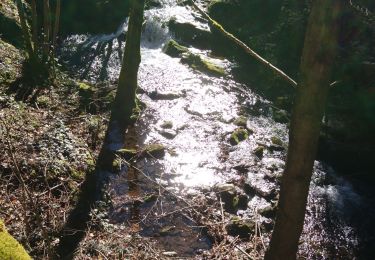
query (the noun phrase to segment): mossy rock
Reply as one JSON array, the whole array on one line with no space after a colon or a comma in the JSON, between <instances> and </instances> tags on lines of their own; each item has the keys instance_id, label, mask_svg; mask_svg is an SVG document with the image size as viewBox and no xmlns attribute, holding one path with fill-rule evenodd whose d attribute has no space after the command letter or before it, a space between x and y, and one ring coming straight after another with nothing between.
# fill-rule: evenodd
<instances>
[{"instance_id":1,"label":"mossy rock","mask_svg":"<svg viewBox=\"0 0 375 260\"><path fill-rule=\"evenodd\" d=\"M272 136L271 139L272 144L279 146L282 146L283 144L282 140L279 138L275 136Z\"/></svg>"},{"instance_id":2,"label":"mossy rock","mask_svg":"<svg viewBox=\"0 0 375 260\"><path fill-rule=\"evenodd\" d=\"M236 118L233 123L234 123L234 125L246 128L247 124L247 118L245 116L241 116L237 118Z\"/></svg>"},{"instance_id":3,"label":"mossy rock","mask_svg":"<svg viewBox=\"0 0 375 260\"><path fill-rule=\"evenodd\" d=\"M208 74L211 75L220 77L226 75L225 69L216 65L208 60L203 58L199 55L191 53L187 53L182 56L181 62L187 64L192 68Z\"/></svg>"},{"instance_id":4,"label":"mossy rock","mask_svg":"<svg viewBox=\"0 0 375 260\"><path fill-rule=\"evenodd\" d=\"M165 147L161 144L149 144L151 145L147 145L143 150L142 154L146 156L148 156L159 159L163 158L165 155Z\"/></svg>"},{"instance_id":5,"label":"mossy rock","mask_svg":"<svg viewBox=\"0 0 375 260\"><path fill-rule=\"evenodd\" d=\"M32 259L25 250L22 245L17 242L7 231L3 222L0 219L0 259L28 260Z\"/></svg>"},{"instance_id":6,"label":"mossy rock","mask_svg":"<svg viewBox=\"0 0 375 260\"><path fill-rule=\"evenodd\" d=\"M189 51L188 48L181 45L174 40L172 39L165 44L163 48L163 52L172 57L179 57L184 53L188 52Z\"/></svg>"},{"instance_id":7,"label":"mossy rock","mask_svg":"<svg viewBox=\"0 0 375 260\"><path fill-rule=\"evenodd\" d=\"M261 159L262 158L263 158L265 147L263 146L258 146L254 151L254 153L257 157Z\"/></svg>"},{"instance_id":8,"label":"mossy rock","mask_svg":"<svg viewBox=\"0 0 375 260\"><path fill-rule=\"evenodd\" d=\"M231 145L236 145L245 140L249 137L249 133L248 130L241 127L239 128L237 128L231 135L229 141Z\"/></svg>"},{"instance_id":9,"label":"mossy rock","mask_svg":"<svg viewBox=\"0 0 375 260\"><path fill-rule=\"evenodd\" d=\"M246 221L242 220L238 217L233 217L230 223L225 227L228 234L229 235L233 236L237 236L243 239L249 239L251 234L253 234L255 229L255 222L251 221Z\"/></svg>"}]
</instances>

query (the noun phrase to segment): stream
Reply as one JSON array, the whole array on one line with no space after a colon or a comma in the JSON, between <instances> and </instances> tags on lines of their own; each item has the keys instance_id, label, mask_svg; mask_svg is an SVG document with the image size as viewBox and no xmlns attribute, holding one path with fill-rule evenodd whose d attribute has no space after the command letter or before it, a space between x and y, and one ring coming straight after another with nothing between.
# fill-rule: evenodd
<instances>
[{"instance_id":1,"label":"stream","mask_svg":"<svg viewBox=\"0 0 375 260\"><path fill-rule=\"evenodd\" d=\"M125 148L139 149L149 144L161 144L166 148L165 155L161 158L146 157L137 159L134 167L129 167L126 162L121 162L119 173L113 174L108 185L112 206L108 215L109 222L116 226L124 226L145 237L149 237L164 251L172 252L181 257L193 257L212 247L212 241L202 227L180 209L188 206L181 201L187 200L199 203L201 197L209 201L217 201L217 188L226 184L234 184L237 193L245 196L246 207L235 210L233 214L245 219L256 219L264 229L264 243L268 243L273 221L271 213L261 215L274 205L279 189L279 180L285 165L288 131L287 124L275 122L272 115L275 108L268 100L252 90L251 86L238 82L231 74L231 68L237 64L224 58L214 56L211 51L189 47L190 51L225 69L228 75L221 77L209 76L182 63L179 58L172 58L162 51L163 46L169 39L174 38L173 32L169 32L166 24L173 16L179 23L190 23L203 30L210 30L206 22L188 6L180 6L173 0L162 0L162 6L145 11L146 23L143 30L141 51L142 57L139 73L140 99L146 106L135 126L128 130ZM316 161L309 195L304 228L298 254L305 259L367 259L373 250L374 234L371 221L375 216L371 201L358 193L349 180L342 177L324 162ZM105 81L115 85L119 74L127 20L114 33L103 35L72 35L65 40L61 55L64 62L73 65L74 71L82 79L92 83ZM240 115L246 118L246 127L251 135L236 146L229 143L230 136L238 127L234 123Z\"/></svg>"}]
</instances>

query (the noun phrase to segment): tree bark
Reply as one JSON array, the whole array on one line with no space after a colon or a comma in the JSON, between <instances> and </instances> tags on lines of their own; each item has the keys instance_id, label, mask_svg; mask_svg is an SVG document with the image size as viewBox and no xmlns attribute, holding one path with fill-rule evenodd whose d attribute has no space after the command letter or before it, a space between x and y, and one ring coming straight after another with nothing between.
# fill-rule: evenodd
<instances>
[{"instance_id":1,"label":"tree bark","mask_svg":"<svg viewBox=\"0 0 375 260\"><path fill-rule=\"evenodd\" d=\"M43 45L44 55L46 59L48 59L50 50L50 44L51 24L51 17L49 0L43 0L43 22L44 22L43 26L44 40Z\"/></svg>"},{"instance_id":2,"label":"tree bark","mask_svg":"<svg viewBox=\"0 0 375 260\"><path fill-rule=\"evenodd\" d=\"M326 101L328 95L332 64L336 53L338 33L338 19L341 9L340 0L315 0L309 17L300 67L301 75L289 133L289 146L286 167L282 180L276 221L269 248L264 259L270 260L279 259L296 259L299 239L302 231L310 182L318 144L318 139Z\"/></svg>"},{"instance_id":3,"label":"tree bark","mask_svg":"<svg viewBox=\"0 0 375 260\"><path fill-rule=\"evenodd\" d=\"M137 81L139 65L141 61L140 47L142 26L143 20L144 4L145 0L131 0L129 23L124 54L115 101L112 110L112 119L121 123L127 124L130 123L133 110L136 106L136 92L138 81Z\"/></svg>"}]
</instances>

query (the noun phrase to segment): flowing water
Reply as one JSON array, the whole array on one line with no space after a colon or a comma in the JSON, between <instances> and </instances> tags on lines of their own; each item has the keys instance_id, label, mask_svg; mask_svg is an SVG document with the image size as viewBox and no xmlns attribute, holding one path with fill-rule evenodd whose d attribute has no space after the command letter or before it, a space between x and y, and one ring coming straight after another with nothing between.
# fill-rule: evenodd
<instances>
[{"instance_id":1,"label":"flowing water","mask_svg":"<svg viewBox=\"0 0 375 260\"><path fill-rule=\"evenodd\" d=\"M240 217L254 218L257 210L270 206L279 188L278 180L285 164L288 125L275 122L272 117L273 107L271 103L251 90L251 86L237 82L230 74L233 63L225 59L213 56L210 50L201 50L190 47L190 51L202 55L228 72L225 77L213 77L194 70L181 63L179 58L173 58L163 53L162 46L174 35L168 31L166 24L173 16L178 22L188 22L204 30L210 29L189 7L179 6L172 0L162 2L162 7L145 11L146 22L142 38L142 60L139 73L139 85L143 92L138 96L147 106L135 127L129 130L126 148L140 148L153 143L163 144L168 150L162 159L146 158L137 161L135 169L124 164L121 173L112 176L109 186L113 203L109 219L115 225L125 225L143 236L152 237L160 247L167 251L175 251L180 256L192 256L211 247L211 242L194 220L183 214L174 214L173 211L187 205L181 204L180 199L203 196L212 193L212 187L219 183L244 183L255 188L257 194L249 194L248 208L237 212ZM364 257L373 238L365 227L371 223L363 218L375 215L367 200L359 195L348 181L336 174L329 166L316 161L309 197L304 230L301 238L300 255L309 259L350 259L360 255ZM79 76L90 82L107 81L115 83L119 74L127 22L126 20L115 33L106 35L74 35L66 38L62 52L63 59L71 65ZM232 123L241 114L247 116L247 127L253 131L249 138L235 146L230 145L228 141L230 135L237 127ZM260 146L265 147L263 156L255 156L254 151ZM260 222L266 224L272 222L267 217L260 217ZM162 196L164 188L174 196ZM278 139L283 144L273 145L273 139ZM155 200L146 200L155 195ZM169 129L162 128L167 124Z\"/></svg>"}]
</instances>

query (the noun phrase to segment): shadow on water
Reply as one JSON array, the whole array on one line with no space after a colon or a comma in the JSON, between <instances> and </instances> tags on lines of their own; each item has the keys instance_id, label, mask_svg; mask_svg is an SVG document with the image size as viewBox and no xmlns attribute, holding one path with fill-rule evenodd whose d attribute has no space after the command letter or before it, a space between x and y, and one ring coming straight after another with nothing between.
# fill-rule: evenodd
<instances>
[{"instance_id":1,"label":"shadow on water","mask_svg":"<svg viewBox=\"0 0 375 260\"><path fill-rule=\"evenodd\" d=\"M57 250L57 259L73 259L74 254L85 235L90 221L90 215L91 209L95 207L99 202L103 201L104 195L103 191L106 184L108 183L109 177L112 172L113 163L116 158L114 151L122 147L124 142L127 125L120 125L115 122L111 121L107 130L105 140L98 157L95 170L86 174L86 178L82 185L80 194L75 208L71 211L67 221L62 230L61 238Z\"/></svg>"}]
</instances>

